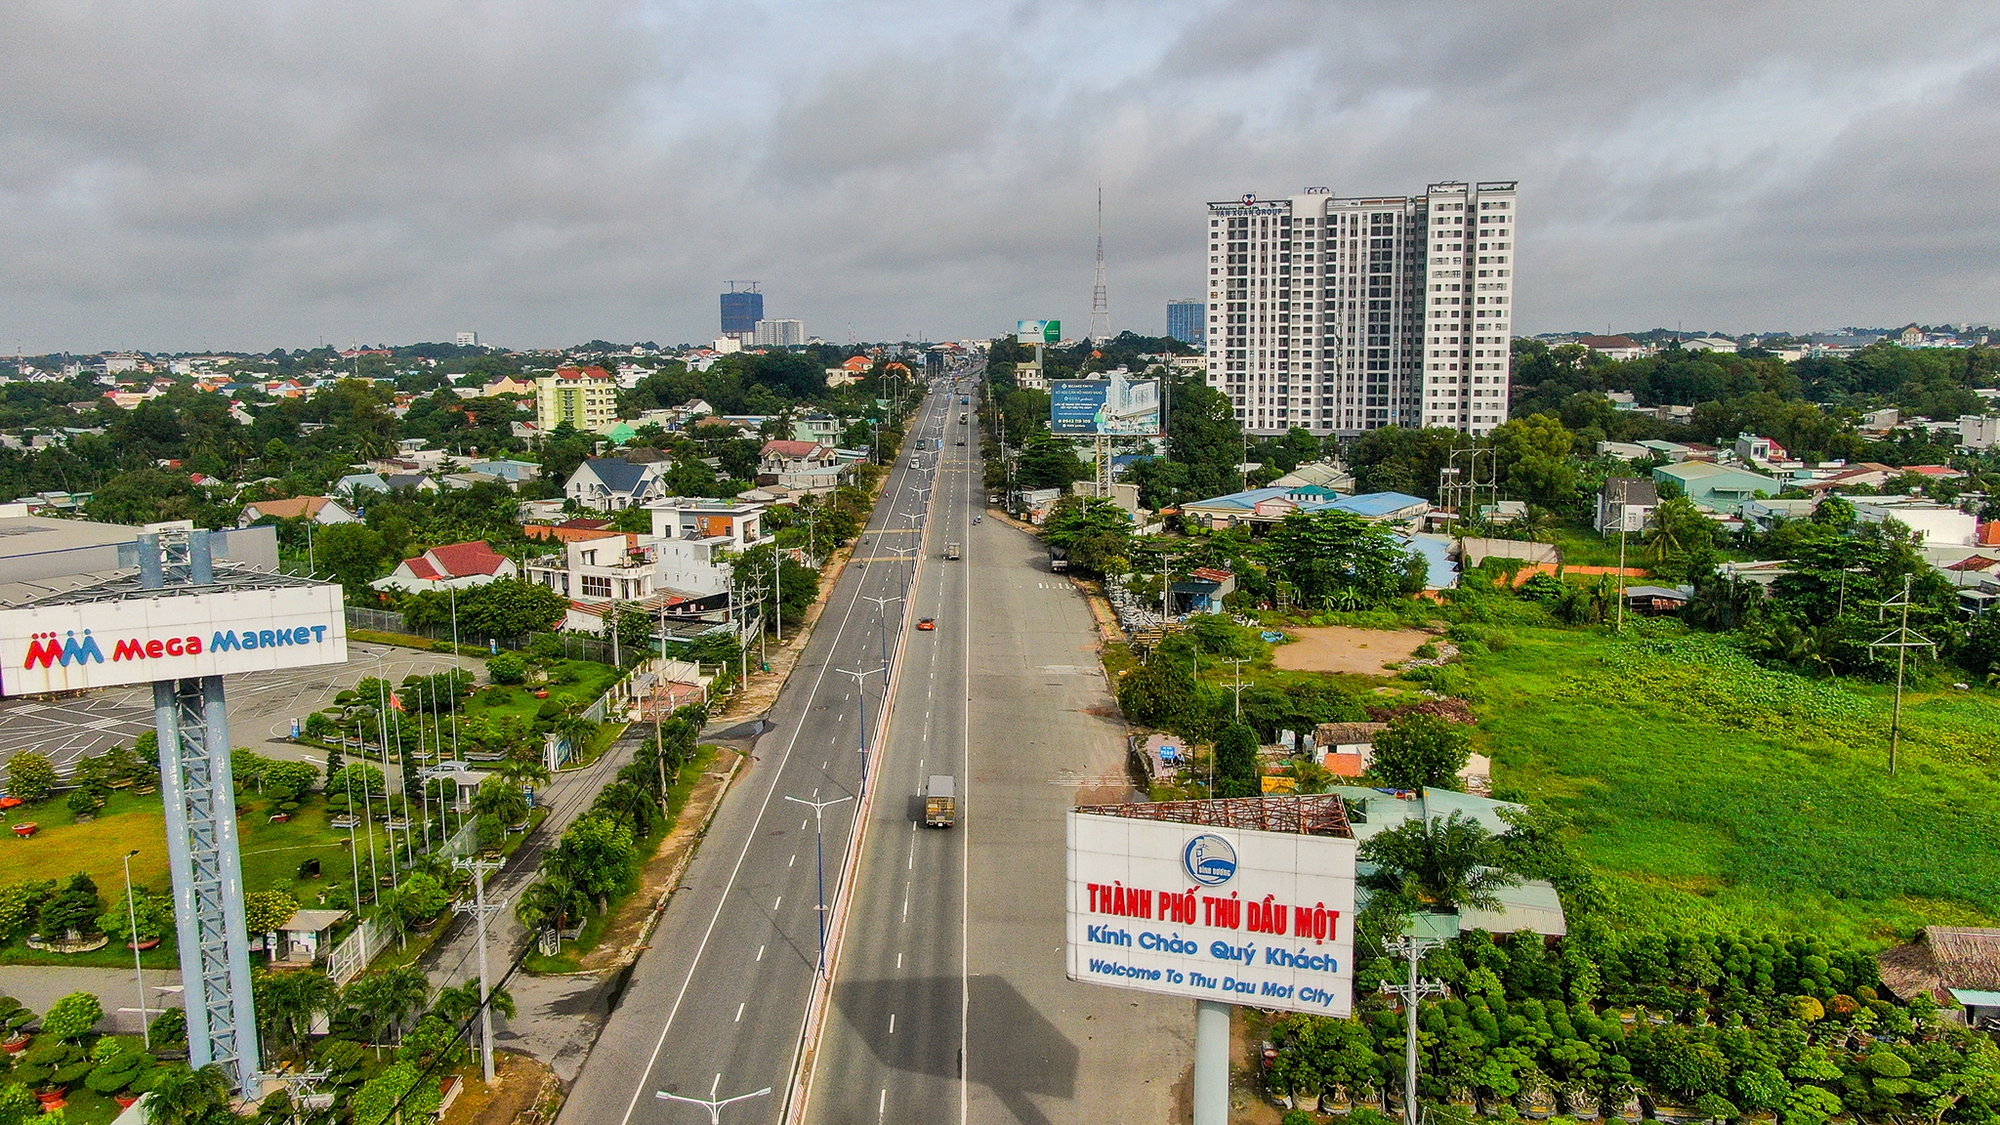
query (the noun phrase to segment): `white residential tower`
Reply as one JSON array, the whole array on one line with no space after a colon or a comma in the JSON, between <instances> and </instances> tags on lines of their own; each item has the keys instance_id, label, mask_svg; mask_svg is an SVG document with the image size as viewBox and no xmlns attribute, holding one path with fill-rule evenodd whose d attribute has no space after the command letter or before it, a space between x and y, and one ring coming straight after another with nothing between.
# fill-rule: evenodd
<instances>
[{"instance_id":1,"label":"white residential tower","mask_svg":"<svg viewBox=\"0 0 2000 1125\"><path fill-rule=\"evenodd\" d=\"M1317 434L1353 435L1387 425L1443 427L1485 435L1507 418L1516 183L1435 183L1418 197L1341 198L1322 188L1277 201L1246 197L1209 204L1208 382L1230 397L1246 431L1269 435L1301 426Z\"/></svg>"}]
</instances>

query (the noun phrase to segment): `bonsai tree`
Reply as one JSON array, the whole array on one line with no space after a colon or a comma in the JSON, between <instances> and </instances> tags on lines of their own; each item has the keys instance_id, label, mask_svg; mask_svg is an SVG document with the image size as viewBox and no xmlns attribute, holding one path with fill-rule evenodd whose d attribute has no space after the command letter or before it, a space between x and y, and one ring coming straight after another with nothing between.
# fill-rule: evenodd
<instances>
[{"instance_id":1,"label":"bonsai tree","mask_svg":"<svg viewBox=\"0 0 2000 1125\"><path fill-rule=\"evenodd\" d=\"M98 929L119 943L133 945L160 940L174 923L172 900L168 896L152 894L143 888L133 888L129 900L105 912L98 919Z\"/></svg>"},{"instance_id":2,"label":"bonsai tree","mask_svg":"<svg viewBox=\"0 0 2000 1125\"><path fill-rule=\"evenodd\" d=\"M8 794L34 805L48 798L57 780L56 770L48 757L38 753L24 751L13 756L8 763Z\"/></svg>"},{"instance_id":3,"label":"bonsai tree","mask_svg":"<svg viewBox=\"0 0 2000 1125\"><path fill-rule=\"evenodd\" d=\"M262 787L265 795L281 805L287 802L301 801L308 795L319 778L319 771L306 762L275 761L267 764L263 770Z\"/></svg>"},{"instance_id":4,"label":"bonsai tree","mask_svg":"<svg viewBox=\"0 0 2000 1125\"><path fill-rule=\"evenodd\" d=\"M167 1009L154 1019L148 1029L148 1036L155 1045L185 1046L187 1037L187 1028L184 1009L176 1007Z\"/></svg>"},{"instance_id":5,"label":"bonsai tree","mask_svg":"<svg viewBox=\"0 0 2000 1125\"><path fill-rule=\"evenodd\" d=\"M96 885L87 874L79 872L71 877L66 887L59 893L44 901L37 912L37 932L46 940L60 940L70 933L83 934L92 932L103 908Z\"/></svg>"},{"instance_id":6,"label":"bonsai tree","mask_svg":"<svg viewBox=\"0 0 2000 1125\"><path fill-rule=\"evenodd\" d=\"M45 1034L67 1042L74 1042L89 1034L104 1015L100 1001L94 994L80 991L65 995L52 1006L42 1020L42 1029Z\"/></svg>"},{"instance_id":7,"label":"bonsai tree","mask_svg":"<svg viewBox=\"0 0 2000 1125\"><path fill-rule=\"evenodd\" d=\"M11 941L32 927L41 904L54 897L58 886L52 881L24 881L0 886L0 942Z\"/></svg>"}]
</instances>

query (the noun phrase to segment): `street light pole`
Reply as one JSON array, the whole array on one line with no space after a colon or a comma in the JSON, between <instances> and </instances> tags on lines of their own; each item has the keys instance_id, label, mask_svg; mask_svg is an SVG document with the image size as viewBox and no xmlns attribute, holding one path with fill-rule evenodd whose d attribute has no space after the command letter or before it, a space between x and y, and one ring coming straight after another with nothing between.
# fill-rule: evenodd
<instances>
[{"instance_id":1,"label":"street light pole","mask_svg":"<svg viewBox=\"0 0 2000 1125\"><path fill-rule=\"evenodd\" d=\"M141 853L134 848L123 859L125 881L127 893L128 923L134 956L135 979L139 1001L139 1014L142 1030L142 1043L150 1050L150 1033L139 938L136 923L136 909L130 872L130 859Z\"/></svg>"},{"instance_id":2,"label":"street light pole","mask_svg":"<svg viewBox=\"0 0 2000 1125\"><path fill-rule=\"evenodd\" d=\"M754 1092L720 1100L708 1100L687 1097L663 1091L656 1091L656 1099L683 1102L700 1106L708 1111L711 1125L719 1125L720 1109L726 1105L770 1094L772 1088L766 1087Z\"/></svg>"},{"instance_id":3,"label":"street light pole","mask_svg":"<svg viewBox=\"0 0 2000 1125\"><path fill-rule=\"evenodd\" d=\"M878 623L881 633L881 658L885 667L888 663L886 617L886 604L890 602L897 602L902 600L900 595L885 598L863 595L863 600L868 600L878 605Z\"/></svg>"},{"instance_id":4,"label":"street light pole","mask_svg":"<svg viewBox=\"0 0 2000 1125\"><path fill-rule=\"evenodd\" d=\"M859 751L863 757L861 782L858 792L865 796L869 768L868 745L868 728L866 720L866 703L865 678L877 672L887 673L887 665L880 668L857 671L842 669L835 669L838 673L853 677L857 685L857 693L860 699L860 710Z\"/></svg>"},{"instance_id":5,"label":"street light pole","mask_svg":"<svg viewBox=\"0 0 2000 1125\"><path fill-rule=\"evenodd\" d=\"M1389 953L1407 958L1409 965L1407 984L1398 985L1383 981L1379 989L1385 994L1396 996L1402 1000L1406 1009L1405 1110L1406 1125L1418 1125L1419 1114L1416 1082L1419 1044L1418 1009L1422 998L1429 995L1444 995L1447 990L1441 981L1419 977L1420 962L1427 951L1444 945L1437 939L1403 935L1384 944Z\"/></svg>"},{"instance_id":6,"label":"street light pole","mask_svg":"<svg viewBox=\"0 0 2000 1125\"><path fill-rule=\"evenodd\" d=\"M826 968L826 915L827 909L824 882L823 813L826 808L852 800L850 795L827 801L809 800L787 795L786 800L811 807L815 814L815 832L817 857L819 956L816 972L824 972Z\"/></svg>"},{"instance_id":7,"label":"street light pole","mask_svg":"<svg viewBox=\"0 0 2000 1125\"><path fill-rule=\"evenodd\" d=\"M1240 671L1243 664L1249 662L1250 658L1224 657L1224 661L1230 663L1234 666L1235 680L1234 688L1235 700L1235 717L1240 721L1241 716L1240 695L1242 690Z\"/></svg>"}]
</instances>

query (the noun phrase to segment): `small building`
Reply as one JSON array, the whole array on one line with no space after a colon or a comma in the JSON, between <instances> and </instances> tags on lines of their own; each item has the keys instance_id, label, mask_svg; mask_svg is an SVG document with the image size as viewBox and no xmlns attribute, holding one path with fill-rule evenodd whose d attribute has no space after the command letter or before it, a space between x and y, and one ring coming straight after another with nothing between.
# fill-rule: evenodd
<instances>
[{"instance_id":1,"label":"small building","mask_svg":"<svg viewBox=\"0 0 2000 1125\"><path fill-rule=\"evenodd\" d=\"M377 590L410 593L456 589L486 585L503 578L518 577L518 568L512 560L494 551L486 541L480 540L434 547L415 558L403 560L391 575L374 581L371 586Z\"/></svg>"},{"instance_id":2,"label":"small building","mask_svg":"<svg viewBox=\"0 0 2000 1125\"><path fill-rule=\"evenodd\" d=\"M1628 532L1641 530L1648 524L1659 504L1658 490L1654 481L1636 477L1609 477L1597 494L1594 526L1601 534L1623 530Z\"/></svg>"},{"instance_id":3,"label":"small building","mask_svg":"<svg viewBox=\"0 0 2000 1125\"><path fill-rule=\"evenodd\" d=\"M1576 343L1609 359L1621 361L1636 359L1649 354L1651 350L1645 345L1626 335L1587 335L1579 338Z\"/></svg>"},{"instance_id":4,"label":"small building","mask_svg":"<svg viewBox=\"0 0 2000 1125\"><path fill-rule=\"evenodd\" d=\"M1312 750L1313 760L1337 776L1358 778L1365 775L1372 764L1372 748L1375 737L1388 727L1386 723L1356 722L1352 723L1321 723L1313 731Z\"/></svg>"},{"instance_id":5,"label":"small building","mask_svg":"<svg viewBox=\"0 0 2000 1125\"><path fill-rule=\"evenodd\" d=\"M322 496L307 496L288 499L257 501L246 505L237 521L237 527L247 527L265 518L280 519L309 518L314 524L327 525L355 522L356 517L354 513L334 499Z\"/></svg>"},{"instance_id":6,"label":"small building","mask_svg":"<svg viewBox=\"0 0 2000 1125\"><path fill-rule=\"evenodd\" d=\"M1655 483L1674 483L1697 506L1716 512L1735 514L1744 502L1762 495L1774 496L1785 487L1776 478L1745 469L1702 461L1690 460L1654 468L1653 475Z\"/></svg>"},{"instance_id":7,"label":"small building","mask_svg":"<svg viewBox=\"0 0 2000 1125\"><path fill-rule=\"evenodd\" d=\"M1692 596L1692 587L1665 587L1654 585L1635 585L1626 587L1624 595L1627 610L1647 616L1658 616L1678 613Z\"/></svg>"},{"instance_id":8,"label":"small building","mask_svg":"<svg viewBox=\"0 0 2000 1125\"><path fill-rule=\"evenodd\" d=\"M1855 499L1853 503L1857 521L1868 523L1881 523L1894 519L1921 536L1920 545L1924 547L1975 546L1979 543L1977 517L1954 507L1916 498L1877 497Z\"/></svg>"},{"instance_id":9,"label":"small building","mask_svg":"<svg viewBox=\"0 0 2000 1125\"><path fill-rule=\"evenodd\" d=\"M276 948L272 950L272 959L275 963L304 966L323 960L333 950L332 931L347 915L346 910L300 909L279 928Z\"/></svg>"},{"instance_id":10,"label":"small building","mask_svg":"<svg viewBox=\"0 0 2000 1125\"><path fill-rule=\"evenodd\" d=\"M1912 941L1883 951L1877 956L1882 984L1898 999L1906 1002L1920 992L1927 992L1949 1011L1952 1000L1965 1007L1963 1017L1970 1026L1989 1030L2000 1024L2000 929L1988 928L1928 926Z\"/></svg>"}]
</instances>

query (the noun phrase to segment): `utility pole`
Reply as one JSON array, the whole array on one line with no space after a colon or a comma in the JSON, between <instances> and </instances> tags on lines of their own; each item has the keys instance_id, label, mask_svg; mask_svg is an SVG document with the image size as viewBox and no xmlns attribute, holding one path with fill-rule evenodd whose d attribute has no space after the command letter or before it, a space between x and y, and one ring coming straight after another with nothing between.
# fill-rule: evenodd
<instances>
[{"instance_id":1,"label":"utility pole","mask_svg":"<svg viewBox=\"0 0 2000 1125\"><path fill-rule=\"evenodd\" d=\"M1234 665L1235 679L1234 687L1235 699L1235 718L1240 720L1241 716L1240 698L1242 687L1240 673L1242 664L1249 662L1251 658L1241 657L1224 657L1223 660Z\"/></svg>"},{"instance_id":2,"label":"utility pole","mask_svg":"<svg viewBox=\"0 0 2000 1125\"><path fill-rule=\"evenodd\" d=\"M463 859L454 861L455 869L471 871L475 889L475 903L471 906L455 903L455 909L462 913L473 913L476 919L479 962L482 1073L485 1084L491 1088L495 1079L493 1056L493 1037L486 932L488 917L499 914L506 902L500 899L489 904L484 893L485 875L504 866L501 860Z\"/></svg>"},{"instance_id":3,"label":"utility pole","mask_svg":"<svg viewBox=\"0 0 2000 1125\"><path fill-rule=\"evenodd\" d=\"M1899 626L1870 644L1871 649L1894 648L1897 652L1896 682L1889 747L1889 771L1892 777L1897 774L1901 714L1907 652L1913 648L1927 648L1935 654L1935 643L1910 630L1908 623L1912 599L1912 576L1905 574L1902 593L1896 598L1880 603L1878 610L1881 620L1886 620L1888 609L1900 610Z\"/></svg>"},{"instance_id":4,"label":"utility pole","mask_svg":"<svg viewBox=\"0 0 2000 1125\"><path fill-rule=\"evenodd\" d=\"M1444 944L1439 939L1410 936L1402 936L1385 943L1389 952L1407 959L1409 967L1407 984L1398 985L1383 981L1380 987L1382 993L1396 996L1403 1001L1407 1018L1404 1105L1406 1125L1419 1125L1419 1100L1417 1094L1418 1051L1419 1043L1418 1010L1422 997L1444 994L1448 991L1442 981L1419 977L1419 965L1425 953Z\"/></svg>"},{"instance_id":5,"label":"utility pole","mask_svg":"<svg viewBox=\"0 0 2000 1125\"><path fill-rule=\"evenodd\" d=\"M826 934L827 910L824 880L823 817L824 809L852 800L850 795L827 801L800 798L787 795L785 800L810 807L814 810L817 864L819 955L816 972L823 973L826 969Z\"/></svg>"}]
</instances>

